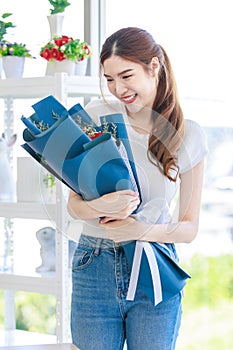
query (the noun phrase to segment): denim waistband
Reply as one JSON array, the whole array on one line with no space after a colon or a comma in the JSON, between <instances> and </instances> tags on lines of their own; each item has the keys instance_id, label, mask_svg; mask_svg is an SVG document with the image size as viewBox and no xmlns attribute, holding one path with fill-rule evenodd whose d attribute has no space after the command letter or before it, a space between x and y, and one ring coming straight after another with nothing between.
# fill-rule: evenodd
<instances>
[{"instance_id":1,"label":"denim waistband","mask_svg":"<svg viewBox=\"0 0 233 350\"><path fill-rule=\"evenodd\" d=\"M81 233L79 241L79 245L82 245L91 248L99 250L100 249L107 250L112 249L116 249L123 246L128 243L133 242L131 241L127 241L119 243L117 243L112 240L103 238L99 238L82 234ZM178 261L178 257L175 245L174 243L166 243L167 249L168 247L174 259Z\"/></svg>"},{"instance_id":2,"label":"denim waistband","mask_svg":"<svg viewBox=\"0 0 233 350\"><path fill-rule=\"evenodd\" d=\"M82 234L81 233L79 240L79 244L82 245L92 248L97 248L109 250L107 249L114 249L122 246L125 244L132 242L132 241L117 243L112 240L103 238L98 238Z\"/></svg>"}]
</instances>

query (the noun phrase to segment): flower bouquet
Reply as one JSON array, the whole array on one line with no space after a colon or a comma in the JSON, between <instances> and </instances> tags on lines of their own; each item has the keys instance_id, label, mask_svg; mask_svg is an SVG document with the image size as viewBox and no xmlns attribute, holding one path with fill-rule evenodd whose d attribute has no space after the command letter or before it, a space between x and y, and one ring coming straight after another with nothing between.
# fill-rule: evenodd
<instances>
[{"instance_id":1,"label":"flower bouquet","mask_svg":"<svg viewBox=\"0 0 233 350\"><path fill-rule=\"evenodd\" d=\"M114 114L101 118L101 127L96 126L80 104L75 105L68 112L53 96L49 96L32 106L36 113L29 118L21 117L27 128L23 133L23 138L27 143L21 146L28 152L49 171L86 200L96 198L104 194L118 190L131 189L137 191L138 189L136 177L136 173L126 131L121 114ZM87 126L92 129L92 133L87 134ZM112 130L117 138L113 138Z\"/></svg>"},{"instance_id":2,"label":"flower bouquet","mask_svg":"<svg viewBox=\"0 0 233 350\"><path fill-rule=\"evenodd\" d=\"M127 189L138 191L141 199L139 184L125 125L121 114L113 114L100 117L101 125L97 126L80 104L75 105L68 112L53 96L49 96L32 106L35 112L30 118L22 116L22 120L27 127L22 134L25 142L22 147L47 170L86 200L90 200L110 192ZM169 245L139 241L133 241L123 245L131 270L131 275L127 299L132 301L135 297L137 285L140 285L144 292L154 305L164 302L182 290L189 275L179 267L169 248ZM139 206L133 214L138 211Z\"/></svg>"}]
</instances>

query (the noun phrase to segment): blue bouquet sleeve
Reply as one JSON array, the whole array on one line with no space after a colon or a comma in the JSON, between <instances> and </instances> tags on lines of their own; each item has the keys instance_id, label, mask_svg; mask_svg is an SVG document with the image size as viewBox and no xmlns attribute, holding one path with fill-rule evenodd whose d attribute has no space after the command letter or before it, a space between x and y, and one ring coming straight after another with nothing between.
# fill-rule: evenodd
<instances>
[{"instance_id":1,"label":"blue bouquet sleeve","mask_svg":"<svg viewBox=\"0 0 233 350\"><path fill-rule=\"evenodd\" d=\"M185 285L187 279L191 277L181 268L176 260L172 255L172 253L166 244L137 241L138 242L133 241L123 246L131 269L131 275L129 288L127 298L129 300L133 300L136 292L136 287L140 286L147 296L152 302L155 305L166 301L180 292L181 292Z\"/></svg>"},{"instance_id":2,"label":"blue bouquet sleeve","mask_svg":"<svg viewBox=\"0 0 233 350\"><path fill-rule=\"evenodd\" d=\"M26 143L22 147L35 159L43 166L77 193L82 195L84 199L88 200L96 198L104 194L118 190L131 189L135 189L129 169L125 161L121 156L117 143L113 138L110 133L105 133L94 140L84 133L75 120L78 116L86 123L93 124L92 120L80 104L74 105L68 112L54 97L50 96L32 106L36 113L29 118L22 117L21 119L27 127L23 132L23 138ZM39 122L46 126L46 130L42 131L36 129ZM116 119L122 123L121 115L115 115L114 120ZM128 146L127 154L130 151ZM108 116L109 121L112 116ZM121 136L119 132L117 136Z\"/></svg>"},{"instance_id":3,"label":"blue bouquet sleeve","mask_svg":"<svg viewBox=\"0 0 233 350\"><path fill-rule=\"evenodd\" d=\"M89 200L103 195L104 194L120 190L129 189L133 190L133 186L128 169L125 165L124 161L120 155L116 144L111 135L106 133L94 140L84 145L84 151L79 155L75 157L65 159L61 176L67 181L72 181L72 186L76 186L77 192L81 194L84 199Z\"/></svg>"}]
</instances>

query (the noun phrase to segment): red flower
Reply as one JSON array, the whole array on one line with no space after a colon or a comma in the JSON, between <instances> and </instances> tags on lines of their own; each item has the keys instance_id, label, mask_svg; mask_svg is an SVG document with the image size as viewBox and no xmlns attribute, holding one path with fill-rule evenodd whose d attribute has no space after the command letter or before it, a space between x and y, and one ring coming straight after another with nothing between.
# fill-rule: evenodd
<instances>
[{"instance_id":1,"label":"red flower","mask_svg":"<svg viewBox=\"0 0 233 350\"><path fill-rule=\"evenodd\" d=\"M88 136L92 139L90 140L93 140L102 135L102 133L100 130L99 132L95 132L94 135L89 136L91 135Z\"/></svg>"},{"instance_id":2,"label":"red flower","mask_svg":"<svg viewBox=\"0 0 233 350\"><path fill-rule=\"evenodd\" d=\"M61 38L57 39L54 40L55 44L60 47L63 45L67 44L70 40L74 40L73 39L67 36L63 35Z\"/></svg>"},{"instance_id":3,"label":"red flower","mask_svg":"<svg viewBox=\"0 0 233 350\"><path fill-rule=\"evenodd\" d=\"M51 54L50 50L46 48L45 50L44 48L44 51L40 53L40 56L44 58L49 61L51 58L52 57Z\"/></svg>"},{"instance_id":4,"label":"red flower","mask_svg":"<svg viewBox=\"0 0 233 350\"><path fill-rule=\"evenodd\" d=\"M89 55L91 51L90 52L90 47L88 45L84 45L84 47L83 47L86 52L86 55Z\"/></svg>"},{"instance_id":5,"label":"red flower","mask_svg":"<svg viewBox=\"0 0 233 350\"><path fill-rule=\"evenodd\" d=\"M61 52L55 48L54 48L50 50L51 54L51 58L52 58L56 60L61 61L65 59L64 53L62 52Z\"/></svg>"}]
</instances>

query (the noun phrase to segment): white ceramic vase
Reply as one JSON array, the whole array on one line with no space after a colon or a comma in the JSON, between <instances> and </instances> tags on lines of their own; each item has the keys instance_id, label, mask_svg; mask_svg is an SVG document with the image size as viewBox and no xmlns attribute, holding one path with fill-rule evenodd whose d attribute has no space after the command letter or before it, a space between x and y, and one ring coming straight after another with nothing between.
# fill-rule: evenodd
<instances>
[{"instance_id":1,"label":"white ceramic vase","mask_svg":"<svg viewBox=\"0 0 233 350\"><path fill-rule=\"evenodd\" d=\"M63 24L64 16L60 14L54 14L47 17L49 23L50 31L50 36L51 38L55 35L61 36L62 34L62 28Z\"/></svg>"},{"instance_id":2,"label":"white ceramic vase","mask_svg":"<svg viewBox=\"0 0 233 350\"><path fill-rule=\"evenodd\" d=\"M83 59L85 60L79 61L79 62L75 64L75 73L73 74L80 76L85 76L86 74L88 60L87 59Z\"/></svg>"},{"instance_id":3,"label":"white ceramic vase","mask_svg":"<svg viewBox=\"0 0 233 350\"><path fill-rule=\"evenodd\" d=\"M20 78L23 76L25 60L25 57L11 56L4 56L2 59L3 71L4 69L5 77L8 78Z\"/></svg>"},{"instance_id":4,"label":"white ceramic vase","mask_svg":"<svg viewBox=\"0 0 233 350\"><path fill-rule=\"evenodd\" d=\"M46 75L53 75L56 73L61 73L63 72L68 74L69 75L74 75L75 67L75 62L70 60L65 60L61 61L53 60L55 61L47 62Z\"/></svg>"}]
</instances>

